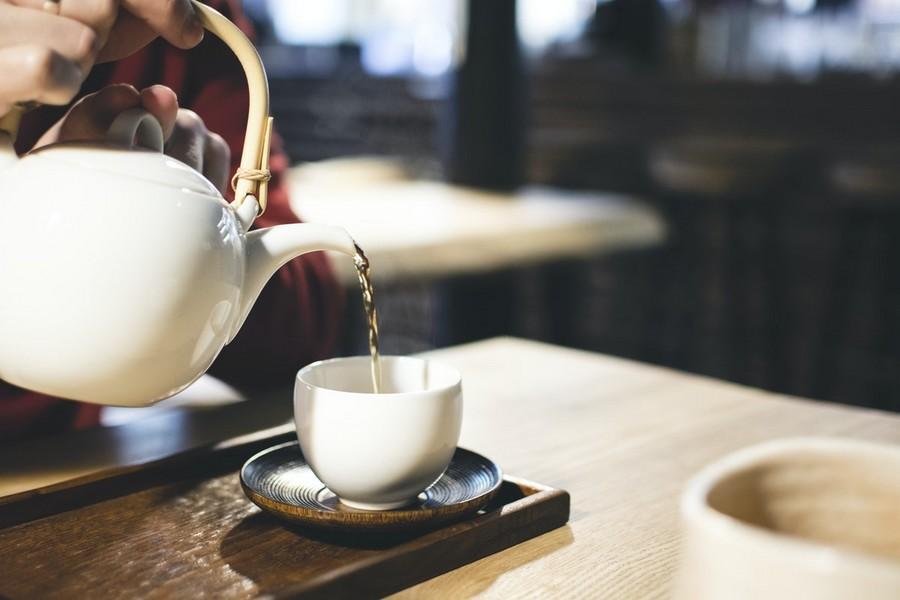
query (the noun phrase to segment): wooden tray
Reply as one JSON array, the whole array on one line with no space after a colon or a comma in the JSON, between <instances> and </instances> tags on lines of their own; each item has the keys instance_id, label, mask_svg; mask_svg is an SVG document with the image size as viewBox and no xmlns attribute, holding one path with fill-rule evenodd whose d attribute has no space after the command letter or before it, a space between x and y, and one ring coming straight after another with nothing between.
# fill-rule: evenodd
<instances>
[{"instance_id":1,"label":"wooden tray","mask_svg":"<svg viewBox=\"0 0 900 600\"><path fill-rule=\"evenodd\" d=\"M569 518L569 495L565 492L507 476L496 499L476 517L436 530L400 536L347 536L297 529L260 512L242 493L237 472L244 460L258 450L293 438L293 432L273 436L244 438L208 449L177 455L134 470L63 484L0 499L0 597L20 598L87 597L245 597L263 594L278 597L378 597L397 591L564 525Z\"/></svg>"}]
</instances>

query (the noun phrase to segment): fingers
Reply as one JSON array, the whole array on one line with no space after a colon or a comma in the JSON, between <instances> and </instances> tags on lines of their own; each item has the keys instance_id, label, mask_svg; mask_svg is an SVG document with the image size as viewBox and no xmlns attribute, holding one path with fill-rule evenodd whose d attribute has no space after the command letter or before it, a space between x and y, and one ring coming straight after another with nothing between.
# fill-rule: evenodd
<instances>
[{"instance_id":1,"label":"fingers","mask_svg":"<svg viewBox=\"0 0 900 600\"><path fill-rule=\"evenodd\" d=\"M0 50L20 46L40 46L79 66L82 80L96 60L116 60L131 54L144 46L159 34L177 47L190 48L199 43L203 36L203 28L190 0L63 0L60 4L60 15L43 11L44 0L1 0L0 6ZM57 86L47 90L37 88L23 98L3 95L4 87L21 87L23 82L0 82L0 105L6 106L17 100L41 100L49 97L62 97L54 103L64 103L71 99L71 94L60 94ZM3 71L4 79L20 79L16 61L23 56L21 52L7 55L3 65L12 67ZM47 55L34 56L28 60L50 64L51 60Z\"/></svg>"},{"instance_id":2,"label":"fingers","mask_svg":"<svg viewBox=\"0 0 900 600\"><path fill-rule=\"evenodd\" d=\"M104 44L116 20L119 5L118 0L67 0L60 3L60 16L80 22L93 30L99 38L99 47ZM32 10L43 11L44 0L5 0L11 4Z\"/></svg>"},{"instance_id":3,"label":"fingers","mask_svg":"<svg viewBox=\"0 0 900 600\"><path fill-rule=\"evenodd\" d=\"M78 65L85 74L93 64L100 47L98 35L88 26L75 20L35 10L0 3L0 43L0 47L8 47L24 45L37 45L45 47Z\"/></svg>"},{"instance_id":4,"label":"fingers","mask_svg":"<svg viewBox=\"0 0 900 600\"><path fill-rule=\"evenodd\" d=\"M166 145L165 151L167 155L178 159L204 174L220 191L224 191L227 185L230 166L230 151L222 136L209 132L202 120L197 114L190 110L180 109L178 113L174 130Z\"/></svg>"},{"instance_id":5,"label":"fingers","mask_svg":"<svg viewBox=\"0 0 900 600\"><path fill-rule=\"evenodd\" d=\"M177 96L174 91L167 87L162 85L156 85L143 89L140 93L141 103L143 108L155 116L162 127L164 135L164 139L168 140L171 136L174 130L179 108Z\"/></svg>"},{"instance_id":6,"label":"fingers","mask_svg":"<svg viewBox=\"0 0 900 600\"><path fill-rule=\"evenodd\" d=\"M103 139L115 118L124 111L132 108L141 107L151 113L160 123L166 139L172 134L178 112L177 96L170 88L160 85L155 85L140 91L128 84L113 84L95 93L87 95L76 103L63 118L41 137L36 147L59 141L87 141Z\"/></svg>"},{"instance_id":7,"label":"fingers","mask_svg":"<svg viewBox=\"0 0 900 600\"><path fill-rule=\"evenodd\" d=\"M140 106L140 95L135 87L124 84L118 84L109 86L93 94L86 96L80 100L71 108L62 122L60 133L60 140L88 140L99 139L103 137L116 117L126 110Z\"/></svg>"},{"instance_id":8,"label":"fingers","mask_svg":"<svg viewBox=\"0 0 900 600\"><path fill-rule=\"evenodd\" d=\"M146 45L163 32L156 28L146 19L127 10L120 10L116 21L104 47L100 52L98 62L105 62L114 61L128 56ZM198 21L194 24L195 17L190 16L187 24L178 24L178 17L172 18L176 31L179 27L187 27L190 31L183 43L174 42L170 36L162 35L168 40L178 46L185 48L193 47L203 38L203 30ZM161 2L154 0L158 4L178 7L186 3L182 0L165 0ZM157 6L148 0L143 0L143 4ZM196 31L192 30L195 26L200 28ZM140 4L135 0L130 4Z\"/></svg>"},{"instance_id":9,"label":"fingers","mask_svg":"<svg viewBox=\"0 0 900 600\"><path fill-rule=\"evenodd\" d=\"M204 167L203 174L215 185L218 190L224 194L229 182L229 177L231 158L230 148L224 139L219 135L215 133L209 133L206 142L206 146L204 156Z\"/></svg>"},{"instance_id":10,"label":"fingers","mask_svg":"<svg viewBox=\"0 0 900 600\"><path fill-rule=\"evenodd\" d=\"M141 105L141 94L132 86L124 84L116 84L84 97L71 108L64 117L41 137L34 147L38 147L60 141L86 141L102 139L115 118L124 111Z\"/></svg>"},{"instance_id":11,"label":"fingers","mask_svg":"<svg viewBox=\"0 0 900 600\"><path fill-rule=\"evenodd\" d=\"M200 42L203 37L203 28L195 12L190 0L121 0L121 7L142 21L152 30L177 47L185 49L191 48Z\"/></svg>"},{"instance_id":12,"label":"fingers","mask_svg":"<svg viewBox=\"0 0 900 600\"><path fill-rule=\"evenodd\" d=\"M35 45L25 45L0 49L0 74L6 74L0 77L0 114L6 113L14 102L33 100L46 104L60 105L68 103L79 90L84 73L76 64L50 49Z\"/></svg>"},{"instance_id":13,"label":"fingers","mask_svg":"<svg viewBox=\"0 0 900 600\"><path fill-rule=\"evenodd\" d=\"M96 141L106 139L106 134L116 117L126 110L141 107L151 113L160 122L166 139L165 153L187 164L202 173L222 192L227 188L230 168L230 149L222 137L209 131L200 117L191 110L179 109L177 97L171 89L161 85L152 86L139 91L131 85L116 84L84 97L73 106L64 117L41 137L35 148L56 142L75 141ZM2 68L2 52L0 52L0 68Z\"/></svg>"},{"instance_id":14,"label":"fingers","mask_svg":"<svg viewBox=\"0 0 900 600\"><path fill-rule=\"evenodd\" d=\"M83 24L95 33L99 52L98 61L111 61L126 57L144 46L158 36L181 48L191 48L202 40L204 31L189 0L63 0L60 5L60 16ZM41 13L45 0L5 0L8 8L24 9L32 13ZM8 21L0 14L0 24ZM44 18L54 16L44 13Z\"/></svg>"},{"instance_id":15,"label":"fingers","mask_svg":"<svg viewBox=\"0 0 900 600\"><path fill-rule=\"evenodd\" d=\"M175 128L165 147L165 154L178 159L202 173L205 150L205 137L208 132L201 118L193 111L183 109L178 112Z\"/></svg>"},{"instance_id":16,"label":"fingers","mask_svg":"<svg viewBox=\"0 0 900 600\"><path fill-rule=\"evenodd\" d=\"M106 41L105 45L100 52L97 61L102 62L109 62L119 60L132 54L149 43L158 36L144 21L124 10L120 10L116 21Z\"/></svg>"}]
</instances>

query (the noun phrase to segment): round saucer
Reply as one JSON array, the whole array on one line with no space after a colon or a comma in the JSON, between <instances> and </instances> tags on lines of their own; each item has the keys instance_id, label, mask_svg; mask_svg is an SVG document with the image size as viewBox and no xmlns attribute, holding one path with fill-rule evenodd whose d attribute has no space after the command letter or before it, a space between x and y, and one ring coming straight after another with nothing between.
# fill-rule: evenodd
<instances>
[{"instance_id":1,"label":"round saucer","mask_svg":"<svg viewBox=\"0 0 900 600\"><path fill-rule=\"evenodd\" d=\"M240 472L241 483L246 496L260 508L278 517L302 524L321 528L363 531L395 531L423 527L432 527L476 512L489 502L498 491L502 482L502 472L496 464L481 455L458 447L448 468L438 481L419 495L415 503L398 509L378 511L358 510L345 505L318 479L304 459L298 443L294 441L274 446L256 454L246 461Z\"/></svg>"}]
</instances>

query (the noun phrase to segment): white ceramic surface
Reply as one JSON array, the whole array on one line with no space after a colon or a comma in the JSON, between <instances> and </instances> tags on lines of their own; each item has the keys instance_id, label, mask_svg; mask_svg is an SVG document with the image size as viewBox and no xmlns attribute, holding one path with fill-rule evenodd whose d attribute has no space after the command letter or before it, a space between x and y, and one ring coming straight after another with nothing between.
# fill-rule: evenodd
<instances>
[{"instance_id":1,"label":"white ceramic surface","mask_svg":"<svg viewBox=\"0 0 900 600\"><path fill-rule=\"evenodd\" d=\"M294 405L298 437L304 456L319 479L346 504L355 508L382 510L406 505L441 476L449 464L458 442L462 420L462 391L460 375L455 369L426 359L388 356L382 357L382 382L384 393L376 395L371 392L370 358L366 356L334 359L311 364L298 372L295 386Z\"/></svg>"},{"instance_id":2,"label":"white ceramic surface","mask_svg":"<svg viewBox=\"0 0 900 600\"><path fill-rule=\"evenodd\" d=\"M61 397L108 405L137 406L150 404L181 391L205 372L224 345L234 337L267 280L278 267L299 254L324 248L353 255L352 239L340 228L296 223L247 233L258 209L252 195L236 211L203 176L185 164L153 150L127 147L139 123L153 128L142 111L125 113L113 127L109 145L66 143L46 147L17 159L8 138L0 132L0 306L0 379L22 387ZM145 131L138 136L158 148L156 136Z\"/></svg>"},{"instance_id":3,"label":"white ceramic surface","mask_svg":"<svg viewBox=\"0 0 900 600\"><path fill-rule=\"evenodd\" d=\"M798 438L773 441L739 451L707 467L692 479L681 501L684 541L675 597L680 600L744 599L795 600L837 600L841 599L894 600L900 597L900 447L829 438Z\"/></svg>"}]
</instances>

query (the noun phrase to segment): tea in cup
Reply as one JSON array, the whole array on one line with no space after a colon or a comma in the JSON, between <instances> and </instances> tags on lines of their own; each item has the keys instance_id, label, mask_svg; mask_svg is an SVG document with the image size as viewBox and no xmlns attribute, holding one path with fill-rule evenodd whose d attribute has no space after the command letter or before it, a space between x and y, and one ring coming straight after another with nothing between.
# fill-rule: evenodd
<instances>
[{"instance_id":1,"label":"tea in cup","mask_svg":"<svg viewBox=\"0 0 900 600\"><path fill-rule=\"evenodd\" d=\"M295 384L294 407L298 439L305 459L315 474L348 507L366 510L385 510L398 508L414 503L419 494L439 479L450 463L458 442L462 420L462 386L459 372L448 366L427 359L396 356L381 356L381 391L376 394L372 392L371 358L362 356L319 361L298 371Z\"/></svg>"},{"instance_id":2,"label":"tea in cup","mask_svg":"<svg viewBox=\"0 0 900 600\"><path fill-rule=\"evenodd\" d=\"M692 479L682 499L682 517L685 537L675 596L678 600L733 599L787 599L834 600L849 598L884 600L900 598L900 447L829 438L799 438L773 441L739 451L707 467Z\"/></svg>"}]
</instances>

